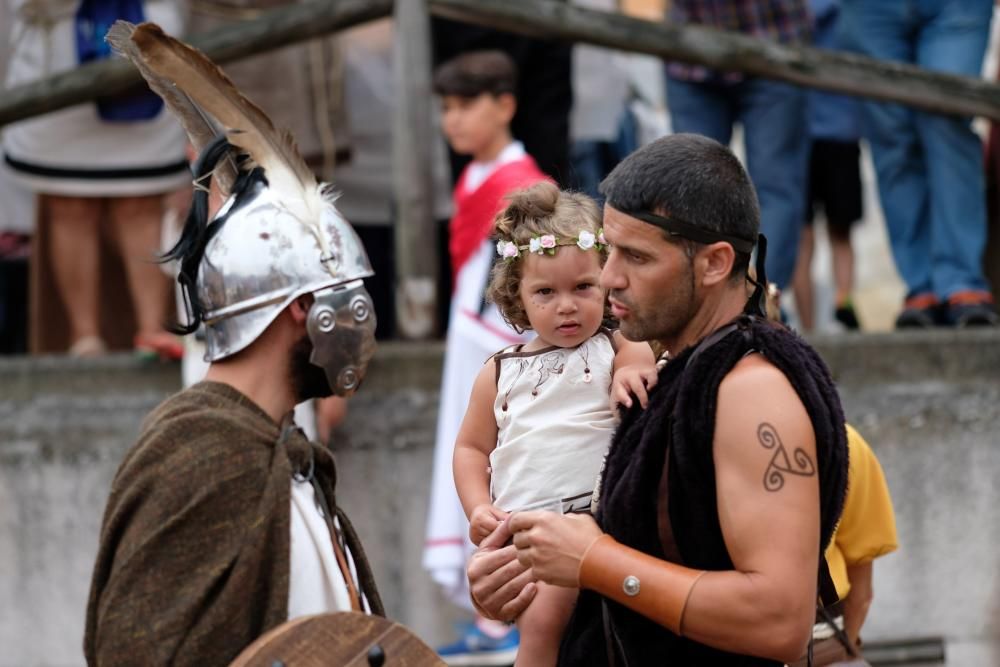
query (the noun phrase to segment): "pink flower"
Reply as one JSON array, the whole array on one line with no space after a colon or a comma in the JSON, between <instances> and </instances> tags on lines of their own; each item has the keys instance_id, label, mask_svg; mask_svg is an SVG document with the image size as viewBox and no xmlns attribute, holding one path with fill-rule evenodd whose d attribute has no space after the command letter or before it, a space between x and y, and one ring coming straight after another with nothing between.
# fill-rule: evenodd
<instances>
[{"instance_id":1,"label":"pink flower","mask_svg":"<svg viewBox=\"0 0 1000 667\"><path fill-rule=\"evenodd\" d=\"M603 229L600 229L598 233L597 240L598 243L602 245L606 245L608 244L606 238L605 238Z\"/></svg>"},{"instance_id":2,"label":"pink flower","mask_svg":"<svg viewBox=\"0 0 1000 667\"><path fill-rule=\"evenodd\" d=\"M502 256L507 259L510 259L518 256L518 249L516 245L512 242L507 242L503 250Z\"/></svg>"},{"instance_id":3,"label":"pink flower","mask_svg":"<svg viewBox=\"0 0 1000 667\"><path fill-rule=\"evenodd\" d=\"M547 249L551 249L556 247L556 239L554 235L542 235L540 241L541 247Z\"/></svg>"}]
</instances>

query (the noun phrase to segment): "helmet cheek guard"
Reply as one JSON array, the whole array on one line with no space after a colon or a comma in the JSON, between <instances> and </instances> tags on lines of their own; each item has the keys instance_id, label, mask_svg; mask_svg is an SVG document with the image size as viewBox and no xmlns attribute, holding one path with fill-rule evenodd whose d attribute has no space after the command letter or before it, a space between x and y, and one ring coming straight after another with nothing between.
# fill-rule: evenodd
<instances>
[{"instance_id":1,"label":"helmet cheek guard","mask_svg":"<svg viewBox=\"0 0 1000 667\"><path fill-rule=\"evenodd\" d=\"M313 293L314 299L307 318L307 331L313 346L310 362L324 370L331 389L336 395L346 397L352 395L362 383L369 362L375 351L375 334L376 318L371 298L360 279L347 284L326 288Z\"/></svg>"}]
</instances>

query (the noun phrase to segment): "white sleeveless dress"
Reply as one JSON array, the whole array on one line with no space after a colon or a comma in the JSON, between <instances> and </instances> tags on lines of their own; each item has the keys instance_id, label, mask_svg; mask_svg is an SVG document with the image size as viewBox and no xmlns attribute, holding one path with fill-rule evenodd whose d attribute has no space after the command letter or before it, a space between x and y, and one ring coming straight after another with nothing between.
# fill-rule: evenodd
<instances>
[{"instance_id":1,"label":"white sleeveless dress","mask_svg":"<svg viewBox=\"0 0 1000 667\"><path fill-rule=\"evenodd\" d=\"M503 510L548 509L565 513L589 511L591 495L616 423L608 404L615 351L611 333L603 329L576 348L550 347L532 352L520 352L520 346L505 350L495 356L497 367L497 394L494 411L498 427L498 443L490 456L492 497L495 505Z\"/></svg>"}]
</instances>

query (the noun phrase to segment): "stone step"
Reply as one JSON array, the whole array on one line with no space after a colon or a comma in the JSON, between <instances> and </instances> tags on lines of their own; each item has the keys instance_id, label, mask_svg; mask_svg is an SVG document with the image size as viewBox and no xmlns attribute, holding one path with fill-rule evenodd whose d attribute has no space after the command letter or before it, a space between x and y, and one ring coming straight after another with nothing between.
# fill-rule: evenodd
<instances>
[{"instance_id":1,"label":"stone step","mask_svg":"<svg viewBox=\"0 0 1000 667\"><path fill-rule=\"evenodd\" d=\"M875 599L864 634L868 640L890 642L915 637L943 637L948 665L1000 664L1000 614L996 574L1000 569L1000 492L995 477L1000 468L1000 331L940 331L813 337L839 385L848 417L872 444L886 471L896 508L901 550L878 561L875 570ZM123 354L98 360L74 360L62 357L0 358L0 599L17 602L0 606L0 644L6 647L0 664L79 665L84 610L103 507L119 460L132 443L143 416L180 384L179 365L144 362ZM433 644L450 640L450 621L460 613L446 603L421 566L443 345L388 343L381 346L363 390L351 401L348 418L332 439L339 466L339 498L362 535L391 614Z\"/></svg>"}]
</instances>

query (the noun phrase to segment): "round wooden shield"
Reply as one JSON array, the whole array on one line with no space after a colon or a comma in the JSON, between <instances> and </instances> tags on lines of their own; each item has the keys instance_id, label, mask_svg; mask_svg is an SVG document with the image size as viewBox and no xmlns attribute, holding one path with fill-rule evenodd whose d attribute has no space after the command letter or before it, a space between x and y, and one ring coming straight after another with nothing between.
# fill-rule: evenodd
<instances>
[{"instance_id":1,"label":"round wooden shield","mask_svg":"<svg viewBox=\"0 0 1000 667\"><path fill-rule=\"evenodd\" d=\"M231 663L230 667L438 667L446 665L435 652L404 626L381 617L354 612L337 612L297 618L270 630L250 645Z\"/></svg>"}]
</instances>

